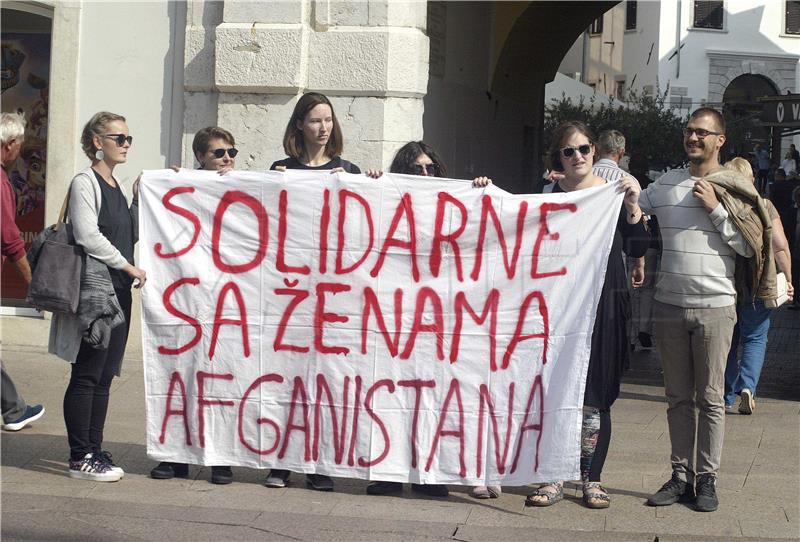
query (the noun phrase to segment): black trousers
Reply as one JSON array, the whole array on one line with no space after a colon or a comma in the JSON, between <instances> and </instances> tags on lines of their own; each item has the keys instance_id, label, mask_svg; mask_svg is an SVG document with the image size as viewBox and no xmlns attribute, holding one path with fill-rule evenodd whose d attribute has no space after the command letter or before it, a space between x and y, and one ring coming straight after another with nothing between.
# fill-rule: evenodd
<instances>
[{"instance_id":1,"label":"black trousers","mask_svg":"<svg viewBox=\"0 0 800 542\"><path fill-rule=\"evenodd\" d=\"M109 389L114 375L118 373L124 354L128 335L132 300L130 289L120 290L114 289L125 316L125 322L112 329L108 349L97 349L82 343L75 362L72 366L71 378L64 397L63 410L72 460L82 459L87 453L99 452L102 448L103 434L109 400Z\"/></svg>"}]
</instances>

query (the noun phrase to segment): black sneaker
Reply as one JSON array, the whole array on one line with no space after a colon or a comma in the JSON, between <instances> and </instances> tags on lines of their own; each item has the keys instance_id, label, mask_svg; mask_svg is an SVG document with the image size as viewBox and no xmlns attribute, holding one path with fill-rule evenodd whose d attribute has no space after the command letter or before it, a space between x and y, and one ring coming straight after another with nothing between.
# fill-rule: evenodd
<instances>
[{"instance_id":1,"label":"black sneaker","mask_svg":"<svg viewBox=\"0 0 800 542\"><path fill-rule=\"evenodd\" d=\"M719 502L716 494L715 487L716 476L712 474L704 474L697 477L696 492L697 496L695 502L695 510L703 512L711 512L717 510Z\"/></svg>"},{"instance_id":2,"label":"black sneaker","mask_svg":"<svg viewBox=\"0 0 800 542\"><path fill-rule=\"evenodd\" d=\"M673 472L671 479L666 483L654 494L647 500L647 504L651 506L666 506L671 505L677 502L691 502L694 498L694 489L691 484L683 481L679 478L677 474Z\"/></svg>"},{"instance_id":3,"label":"black sneaker","mask_svg":"<svg viewBox=\"0 0 800 542\"><path fill-rule=\"evenodd\" d=\"M93 457L93 454L88 453L81 459L69 461L69 471L70 477L74 478L100 482L115 482L120 480L121 476L118 472L112 471L110 466L101 459Z\"/></svg>"},{"instance_id":4,"label":"black sneaker","mask_svg":"<svg viewBox=\"0 0 800 542\"><path fill-rule=\"evenodd\" d=\"M333 491L334 487L333 480L329 476L320 474L306 474L306 482L308 486L315 490L320 491Z\"/></svg>"},{"instance_id":5,"label":"black sneaker","mask_svg":"<svg viewBox=\"0 0 800 542\"><path fill-rule=\"evenodd\" d=\"M227 466L212 466L211 469L212 473L210 482L216 484L224 485L232 483L233 479L233 475L231 467Z\"/></svg>"},{"instance_id":6,"label":"black sneaker","mask_svg":"<svg viewBox=\"0 0 800 542\"><path fill-rule=\"evenodd\" d=\"M188 465L183 463L165 462L161 462L149 472L152 479L170 479L175 477L186 478L188 475Z\"/></svg>"},{"instance_id":7,"label":"black sneaker","mask_svg":"<svg viewBox=\"0 0 800 542\"><path fill-rule=\"evenodd\" d=\"M450 494L446 485L434 484L412 484L412 491L419 492L429 496L436 497L446 497Z\"/></svg>"},{"instance_id":8,"label":"black sneaker","mask_svg":"<svg viewBox=\"0 0 800 542\"><path fill-rule=\"evenodd\" d=\"M369 495L384 495L402 492L402 484L398 482L384 481L374 481L369 483L366 489L366 493Z\"/></svg>"}]
</instances>

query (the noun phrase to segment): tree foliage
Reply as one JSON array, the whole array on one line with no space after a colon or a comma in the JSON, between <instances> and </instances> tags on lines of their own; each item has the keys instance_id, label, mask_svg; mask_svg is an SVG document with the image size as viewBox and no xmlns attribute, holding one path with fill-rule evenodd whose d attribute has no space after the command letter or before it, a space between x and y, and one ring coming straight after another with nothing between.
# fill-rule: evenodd
<instances>
[{"instance_id":1,"label":"tree foliage","mask_svg":"<svg viewBox=\"0 0 800 542\"><path fill-rule=\"evenodd\" d=\"M544 137L546 148L550 145L549 136L559 123L570 120L578 120L587 124L596 135L607 129L616 129L625 136L627 154L642 153L648 160L650 169L662 169L668 167L674 167L684 162L685 158L682 142L682 130L687 118L676 114L675 110L665 107L666 93L657 92L653 95L639 94L630 92L625 104L612 99L610 103L598 103L594 96L587 101L582 97L576 102L563 95L561 99L553 99L550 104L545 105Z\"/></svg>"}]
</instances>

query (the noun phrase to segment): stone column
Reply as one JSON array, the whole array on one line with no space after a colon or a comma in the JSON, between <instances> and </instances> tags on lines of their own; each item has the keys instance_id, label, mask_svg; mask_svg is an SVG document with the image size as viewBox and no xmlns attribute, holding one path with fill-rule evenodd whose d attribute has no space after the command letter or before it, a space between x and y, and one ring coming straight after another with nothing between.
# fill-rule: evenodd
<instances>
[{"instance_id":1,"label":"stone column","mask_svg":"<svg viewBox=\"0 0 800 542\"><path fill-rule=\"evenodd\" d=\"M268 1L224 0L220 22L212 29L206 25L214 15L188 17L190 28L187 32L185 130L188 137L204 114L191 112L192 107L207 108L216 112L216 122L233 132L242 151L238 163L242 169L266 169L273 161L285 157L282 146L283 134L297 97L307 91L319 91L329 96L343 130L345 142L343 157L363 167L386 168L397 148L409 140L422 138L423 99L427 88L428 60L428 40L424 33L427 3L420 1L373 0L363 1L310 0Z\"/></svg>"}]
</instances>

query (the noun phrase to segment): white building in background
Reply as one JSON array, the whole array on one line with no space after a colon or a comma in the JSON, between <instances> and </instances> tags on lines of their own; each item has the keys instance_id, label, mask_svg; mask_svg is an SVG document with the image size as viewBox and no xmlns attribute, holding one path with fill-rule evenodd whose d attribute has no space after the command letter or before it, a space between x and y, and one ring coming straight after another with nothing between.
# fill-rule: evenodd
<instances>
[{"instance_id":1,"label":"white building in background","mask_svg":"<svg viewBox=\"0 0 800 542\"><path fill-rule=\"evenodd\" d=\"M765 95L778 95L800 92L800 3L796 0L639 1L624 0L595 21L574 44L559 68L560 72L580 80L599 91L622 98L631 90L638 93L666 92L668 104L685 114L702 105L728 108L741 117L756 117L761 108L754 98ZM770 140L768 130L755 128L752 141ZM791 139L785 138L781 146L787 147Z\"/></svg>"}]
</instances>

